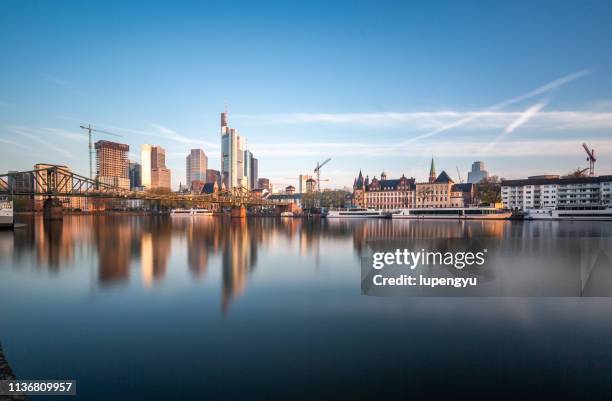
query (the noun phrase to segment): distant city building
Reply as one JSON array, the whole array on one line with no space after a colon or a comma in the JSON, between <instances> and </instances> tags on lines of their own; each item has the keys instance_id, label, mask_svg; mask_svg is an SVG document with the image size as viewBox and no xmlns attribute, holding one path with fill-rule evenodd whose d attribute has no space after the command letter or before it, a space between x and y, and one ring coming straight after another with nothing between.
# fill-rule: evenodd
<instances>
[{"instance_id":1,"label":"distant city building","mask_svg":"<svg viewBox=\"0 0 612 401\"><path fill-rule=\"evenodd\" d=\"M129 167L128 155L129 149L129 145L103 140L95 142L96 158L96 168L97 166L96 179L100 182L109 185L130 190Z\"/></svg>"},{"instance_id":2,"label":"distant city building","mask_svg":"<svg viewBox=\"0 0 612 401\"><path fill-rule=\"evenodd\" d=\"M194 193L192 194L197 194L201 193L206 183L205 180L193 180L192 179L191 184L188 188L189 192Z\"/></svg>"},{"instance_id":3,"label":"distant city building","mask_svg":"<svg viewBox=\"0 0 612 401\"><path fill-rule=\"evenodd\" d=\"M216 182L218 187L221 188L222 181L221 179L221 175L220 171L212 169L207 169L206 172L206 183L209 183Z\"/></svg>"},{"instance_id":4,"label":"distant city building","mask_svg":"<svg viewBox=\"0 0 612 401\"><path fill-rule=\"evenodd\" d=\"M259 178L258 181L258 189L265 189L270 193L274 192L273 191L272 189L273 189L272 185L269 179L267 178Z\"/></svg>"},{"instance_id":5,"label":"distant city building","mask_svg":"<svg viewBox=\"0 0 612 401\"><path fill-rule=\"evenodd\" d=\"M313 178L313 176L311 175L304 174L300 174L298 178L298 191L299 193L303 193L307 192L307 185L306 185L308 180Z\"/></svg>"},{"instance_id":6,"label":"distant city building","mask_svg":"<svg viewBox=\"0 0 612 401\"><path fill-rule=\"evenodd\" d=\"M485 167L485 163L482 161L476 161L472 163L472 168L470 172L468 172L467 183L479 183L484 179L488 178L489 174Z\"/></svg>"},{"instance_id":7,"label":"distant city building","mask_svg":"<svg viewBox=\"0 0 612 401\"><path fill-rule=\"evenodd\" d=\"M216 181L211 182L205 183L201 191L202 194L213 194L218 192L219 188L219 187Z\"/></svg>"},{"instance_id":8,"label":"distant city building","mask_svg":"<svg viewBox=\"0 0 612 401\"><path fill-rule=\"evenodd\" d=\"M252 168L253 155L249 150L245 150L243 159L244 163L244 176L243 180L247 180L246 181L245 187L249 189L249 190L254 188L254 184L251 180Z\"/></svg>"},{"instance_id":9,"label":"distant city building","mask_svg":"<svg viewBox=\"0 0 612 401\"><path fill-rule=\"evenodd\" d=\"M252 189L259 189L258 184L258 159L253 157L252 156L251 163L251 170L249 180L252 186Z\"/></svg>"},{"instance_id":10,"label":"distant city building","mask_svg":"<svg viewBox=\"0 0 612 401\"><path fill-rule=\"evenodd\" d=\"M9 186L9 190L12 190L14 192L28 192L32 191L34 187L32 177L32 175L26 173L22 173L15 171L8 171L9 177L8 182Z\"/></svg>"},{"instance_id":11,"label":"distant city building","mask_svg":"<svg viewBox=\"0 0 612 401\"><path fill-rule=\"evenodd\" d=\"M141 176L142 172L142 168L140 164L135 162L130 162L129 165L129 173L130 185L130 189L134 189L142 186Z\"/></svg>"},{"instance_id":12,"label":"distant city building","mask_svg":"<svg viewBox=\"0 0 612 401\"><path fill-rule=\"evenodd\" d=\"M291 185L285 188L285 194L286 194L290 195L295 194L295 187Z\"/></svg>"},{"instance_id":13,"label":"distant city building","mask_svg":"<svg viewBox=\"0 0 612 401\"><path fill-rule=\"evenodd\" d=\"M312 178L308 178L306 182L306 193L311 193L316 191L316 180Z\"/></svg>"},{"instance_id":14,"label":"distant city building","mask_svg":"<svg viewBox=\"0 0 612 401\"><path fill-rule=\"evenodd\" d=\"M142 144L141 147L141 185L146 188L151 188L151 168L152 170L151 161L151 152L152 146L148 144Z\"/></svg>"},{"instance_id":15,"label":"distant city building","mask_svg":"<svg viewBox=\"0 0 612 401\"><path fill-rule=\"evenodd\" d=\"M197 180L202 181L206 181L206 174L208 167L208 159L205 153L202 149L191 149L190 154L186 158L186 183L188 187L191 186L192 181Z\"/></svg>"},{"instance_id":16,"label":"distant city building","mask_svg":"<svg viewBox=\"0 0 612 401\"><path fill-rule=\"evenodd\" d=\"M502 201L504 208L516 210L546 208L560 209L589 208L604 206L612 207L612 175L593 177L568 177L562 178L557 175L532 176L521 180L505 180L501 182Z\"/></svg>"},{"instance_id":17,"label":"distant city building","mask_svg":"<svg viewBox=\"0 0 612 401\"><path fill-rule=\"evenodd\" d=\"M151 181L150 188L153 189L161 188L166 189L171 189L171 174L170 170L166 167L165 160L165 151L162 147L156 146L151 146L150 161L151 159Z\"/></svg>"},{"instance_id":18,"label":"distant city building","mask_svg":"<svg viewBox=\"0 0 612 401\"><path fill-rule=\"evenodd\" d=\"M248 188L248 177L245 178L244 161L244 151L245 143L244 138L239 135L237 130L228 126L227 113L221 113L221 167L222 181L227 189L242 187Z\"/></svg>"}]
</instances>

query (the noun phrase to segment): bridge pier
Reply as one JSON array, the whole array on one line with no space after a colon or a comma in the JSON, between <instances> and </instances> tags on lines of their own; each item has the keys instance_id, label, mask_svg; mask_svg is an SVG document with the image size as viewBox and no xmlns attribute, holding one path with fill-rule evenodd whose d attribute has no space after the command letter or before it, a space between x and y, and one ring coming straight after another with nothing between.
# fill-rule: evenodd
<instances>
[{"instance_id":1,"label":"bridge pier","mask_svg":"<svg viewBox=\"0 0 612 401\"><path fill-rule=\"evenodd\" d=\"M44 201L43 206L43 220L63 220L63 208L61 203L58 198L53 198L49 197Z\"/></svg>"},{"instance_id":2,"label":"bridge pier","mask_svg":"<svg viewBox=\"0 0 612 401\"><path fill-rule=\"evenodd\" d=\"M244 206L233 206L231 210L231 217L234 218L246 218L246 207Z\"/></svg>"}]
</instances>

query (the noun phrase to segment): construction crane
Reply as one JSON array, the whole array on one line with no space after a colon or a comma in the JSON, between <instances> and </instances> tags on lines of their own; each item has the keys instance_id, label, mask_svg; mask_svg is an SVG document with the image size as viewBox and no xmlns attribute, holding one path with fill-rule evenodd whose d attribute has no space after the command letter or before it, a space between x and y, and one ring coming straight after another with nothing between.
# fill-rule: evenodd
<instances>
[{"instance_id":1,"label":"construction crane","mask_svg":"<svg viewBox=\"0 0 612 401\"><path fill-rule=\"evenodd\" d=\"M460 183L463 183L463 178L462 180L461 174L457 165L456 167L459 180Z\"/></svg>"},{"instance_id":2,"label":"construction crane","mask_svg":"<svg viewBox=\"0 0 612 401\"><path fill-rule=\"evenodd\" d=\"M593 149L589 149L589 148L586 143L583 143L582 145L588 156L586 161L589 161L589 174L590 176L594 176L594 165L596 161L595 154L595 150Z\"/></svg>"},{"instance_id":3,"label":"construction crane","mask_svg":"<svg viewBox=\"0 0 612 401\"><path fill-rule=\"evenodd\" d=\"M88 131L89 143L89 175L90 179L94 180L93 173L93 155L94 151L93 138L93 132L118 137L123 137L120 135L105 131L93 128L92 128L90 124L86 126L81 125L80 128Z\"/></svg>"},{"instance_id":4,"label":"construction crane","mask_svg":"<svg viewBox=\"0 0 612 401\"><path fill-rule=\"evenodd\" d=\"M331 161L331 158L327 158L324 162L321 163L317 162L317 165L313 172L317 174L317 184L318 192L322 191L321 190L320 183L321 182L320 175L320 169L330 161Z\"/></svg>"}]
</instances>

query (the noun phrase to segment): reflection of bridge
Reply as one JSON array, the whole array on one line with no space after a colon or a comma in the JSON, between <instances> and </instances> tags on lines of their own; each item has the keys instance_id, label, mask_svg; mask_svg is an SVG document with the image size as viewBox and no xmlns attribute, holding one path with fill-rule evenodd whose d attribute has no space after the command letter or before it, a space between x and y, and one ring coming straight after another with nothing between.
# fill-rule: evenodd
<instances>
[{"instance_id":1,"label":"reflection of bridge","mask_svg":"<svg viewBox=\"0 0 612 401\"><path fill-rule=\"evenodd\" d=\"M38 196L50 199L61 197L76 197L144 200L149 201L174 201L191 203L201 207L207 207L216 205L241 209L249 207L277 206L282 207L287 205L272 202L253 195L249 190L242 188L233 188L229 190L224 190L211 194L186 194L169 192L133 191L110 185L73 173L65 167L52 165L44 168L22 172L12 172L0 175L0 195L13 195Z\"/></svg>"}]
</instances>

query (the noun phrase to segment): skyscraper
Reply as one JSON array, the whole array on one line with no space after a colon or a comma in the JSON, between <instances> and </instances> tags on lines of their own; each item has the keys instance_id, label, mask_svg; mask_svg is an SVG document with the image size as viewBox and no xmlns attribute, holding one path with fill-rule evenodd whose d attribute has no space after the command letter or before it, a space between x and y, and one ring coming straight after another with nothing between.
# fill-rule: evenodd
<instances>
[{"instance_id":1,"label":"skyscraper","mask_svg":"<svg viewBox=\"0 0 612 401\"><path fill-rule=\"evenodd\" d=\"M141 147L141 185L146 188L151 188L151 150L152 146L148 144L142 144Z\"/></svg>"},{"instance_id":2,"label":"skyscraper","mask_svg":"<svg viewBox=\"0 0 612 401\"><path fill-rule=\"evenodd\" d=\"M244 140L235 129L228 126L227 119L227 112L221 113L221 142L222 146L221 159L221 171L223 183L227 189L238 187L246 187L248 184L248 179L244 180Z\"/></svg>"},{"instance_id":3,"label":"skyscraper","mask_svg":"<svg viewBox=\"0 0 612 401\"><path fill-rule=\"evenodd\" d=\"M244 180L246 180L247 181L246 186L249 190L254 188L254 184L251 180L252 174L253 161L253 157L252 153L248 150L244 150Z\"/></svg>"},{"instance_id":4,"label":"skyscraper","mask_svg":"<svg viewBox=\"0 0 612 401\"><path fill-rule=\"evenodd\" d=\"M258 182L258 159L256 158L252 158L251 163L251 174L249 180L251 184L251 189L259 189Z\"/></svg>"},{"instance_id":5,"label":"skyscraper","mask_svg":"<svg viewBox=\"0 0 612 401\"><path fill-rule=\"evenodd\" d=\"M151 146L151 188L156 188L171 189L171 183L170 170L166 168L165 159L165 151L162 147L156 146Z\"/></svg>"},{"instance_id":6,"label":"skyscraper","mask_svg":"<svg viewBox=\"0 0 612 401\"><path fill-rule=\"evenodd\" d=\"M160 188L171 189L171 184L170 171L165 164L165 150L161 147L153 145L145 144L141 146L141 185L150 189Z\"/></svg>"},{"instance_id":7,"label":"skyscraper","mask_svg":"<svg viewBox=\"0 0 612 401\"><path fill-rule=\"evenodd\" d=\"M202 149L191 149L190 154L186 158L186 185L189 187L193 181L197 180L206 181L206 173L208 166L208 159L206 155Z\"/></svg>"},{"instance_id":8,"label":"skyscraper","mask_svg":"<svg viewBox=\"0 0 612 401\"><path fill-rule=\"evenodd\" d=\"M142 169L140 164L135 162L130 162L129 165L129 173L130 185L130 189L134 189L142 186L141 176L142 174Z\"/></svg>"},{"instance_id":9,"label":"skyscraper","mask_svg":"<svg viewBox=\"0 0 612 401\"><path fill-rule=\"evenodd\" d=\"M472 163L472 168L470 172L468 172L468 176L467 181L469 183L478 183L484 179L488 178L489 173L485 168L485 163L482 161L476 161Z\"/></svg>"},{"instance_id":10,"label":"skyscraper","mask_svg":"<svg viewBox=\"0 0 612 401\"><path fill-rule=\"evenodd\" d=\"M99 182L125 189L130 189L128 152L129 150L129 145L109 141L102 140L95 142L96 158L96 168L97 166L96 178Z\"/></svg>"}]
</instances>

